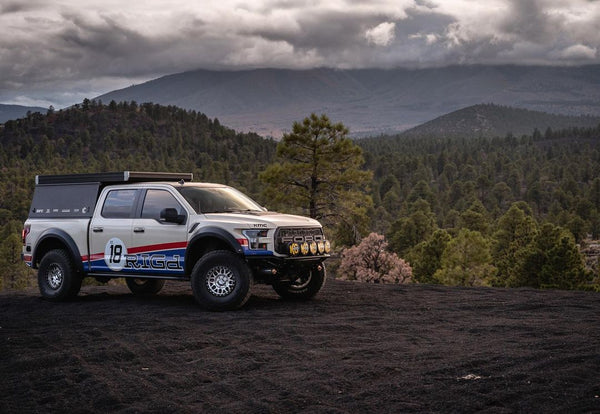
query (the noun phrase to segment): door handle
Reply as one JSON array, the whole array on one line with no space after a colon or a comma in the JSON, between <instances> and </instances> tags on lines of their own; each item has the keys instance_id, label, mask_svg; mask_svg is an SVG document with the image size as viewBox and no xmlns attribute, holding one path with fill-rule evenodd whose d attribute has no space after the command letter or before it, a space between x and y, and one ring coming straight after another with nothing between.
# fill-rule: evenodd
<instances>
[{"instance_id":1,"label":"door handle","mask_svg":"<svg viewBox=\"0 0 600 414\"><path fill-rule=\"evenodd\" d=\"M93 232L98 233L103 232L103 227L94 227L92 230Z\"/></svg>"},{"instance_id":2,"label":"door handle","mask_svg":"<svg viewBox=\"0 0 600 414\"><path fill-rule=\"evenodd\" d=\"M134 233L144 233L145 231L146 230L142 227L136 227L133 229Z\"/></svg>"}]
</instances>

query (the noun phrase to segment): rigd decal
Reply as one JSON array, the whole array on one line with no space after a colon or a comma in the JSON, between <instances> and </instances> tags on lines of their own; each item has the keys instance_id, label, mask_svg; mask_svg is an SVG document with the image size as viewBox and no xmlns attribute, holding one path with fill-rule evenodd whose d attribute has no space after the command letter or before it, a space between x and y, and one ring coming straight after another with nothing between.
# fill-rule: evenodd
<instances>
[{"instance_id":1,"label":"rigd decal","mask_svg":"<svg viewBox=\"0 0 600 414\"><path fill-rule=\"evenodd\" d=\"M151 270L184 271L181 262L181 255L177 254L169 256L162 253L152 254L145 253L135 254L129 254L123 241L117 238L112 238L107 243L105 247L104 260L109 269L116 271L122 271L123 269L140 270Z\"/></svg>"},{"instance_id":2,"label":"rigd decal","mask_svg":"<svg viewBox=\"0 0 600 414\"><path fill-rule=\"evenodd\" d=\"M183 270L183 268L180 264L181 255L173 255L171 259L167 259L167 256L163 254L156 254L152 255L146 254L140 254L138 255L127 255L126 260L125 268L132 269L141 269L164 270Z\"/></svg>"}]
</instances>

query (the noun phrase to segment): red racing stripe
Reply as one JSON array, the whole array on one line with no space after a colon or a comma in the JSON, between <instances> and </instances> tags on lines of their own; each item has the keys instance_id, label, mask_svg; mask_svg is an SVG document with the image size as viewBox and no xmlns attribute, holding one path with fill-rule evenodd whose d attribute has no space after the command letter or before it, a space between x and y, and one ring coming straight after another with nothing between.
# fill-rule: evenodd
<instances>
[{"instance_id":1,"label":"red racing stripe","mask_svg":"<svg viewBox=\"0 0 600 414\"><path fill-rule=\"evenodd\" d=\"M145 253L153 251L170 250L175 249L186 248L188 244L186 240L182 242L178 242L159 244L151 245L136 247L128 248L127 250L128 254Z\"/></svg>"}]
</instances>

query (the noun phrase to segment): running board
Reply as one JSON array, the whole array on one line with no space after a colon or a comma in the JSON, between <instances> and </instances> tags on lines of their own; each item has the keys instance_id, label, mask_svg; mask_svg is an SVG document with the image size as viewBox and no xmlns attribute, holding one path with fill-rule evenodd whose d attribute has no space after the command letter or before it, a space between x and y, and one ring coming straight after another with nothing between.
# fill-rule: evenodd
<instances>
[{"instance_id":1,"label":"running board","mask_svg":"<svg viewBox=\"0 0 600 414\"><path fill-rule=\"evenodd\" d=\"M129 274L102 273L87 273L85 277L90 277L115 278L123 278L146 279L156 279L169 280L186 281L190 281L190 278L185 276L169 276L163 275Z\"/></svg>"}]
</instances>

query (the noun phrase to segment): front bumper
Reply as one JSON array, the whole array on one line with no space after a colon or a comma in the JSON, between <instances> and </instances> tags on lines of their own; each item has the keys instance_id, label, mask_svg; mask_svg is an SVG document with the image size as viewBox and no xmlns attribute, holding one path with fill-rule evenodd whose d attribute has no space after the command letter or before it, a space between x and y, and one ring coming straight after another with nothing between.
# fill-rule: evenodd
<instances>
[{"instance_id":1,"label":"front bumper","mask_svg":"<svg viewBox=\"0 0 600 414\"><path fill-rule=\"evenodd\" d=\"M277 282L292 281L297 279L298 275L309 270L314 267L322 264L331 255L321 255L317 256L289 257L278 257L274 256L268 257L247 257L247 261L253 273L255 281L259 283L264 283L271 284Z\"/></svg>"}]
</instances>

